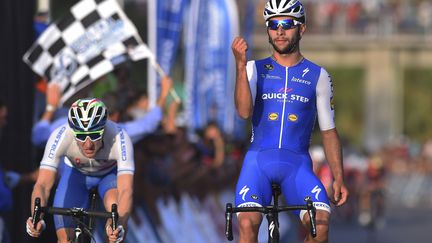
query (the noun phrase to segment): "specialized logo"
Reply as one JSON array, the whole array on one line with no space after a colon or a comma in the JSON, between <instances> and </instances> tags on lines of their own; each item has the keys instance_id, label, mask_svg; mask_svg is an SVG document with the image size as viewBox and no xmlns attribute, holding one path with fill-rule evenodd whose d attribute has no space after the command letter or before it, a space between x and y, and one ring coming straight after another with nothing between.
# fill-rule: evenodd
<instances>
[{"instance_id":1,"label":"specialized logo","mask_svg":"<svg viewBox=\"0 0 432 243\"><path fill-rule=\"evenodd\" d=\"M274 112L270 113L268 116L268 120L273 121L277 121L279 117L279 114Z\"/></svg>"},{"instance_id":2,"label":"specialized logo","mask_svg":"<svg viewBox=\"0 0 432 243\"><path fill-rule=\"evenodd\" d=\"M315 194L315 199L318 200L319 195L321 191L321 189L317 184L312 190L311 192L314 194Z\"/></svg>"},{"instance_id":3,"label":"specialized logo","mask_svg":"<svg viewBox=\"0 0 432 243\"><path fill-rule=\"evenodd\" d=\"M309 68L307 68L303 70L303 74L302 77L304 78L305 75L310 71Z\"/></svg>"},{"instance_id":4,"label":"specialized logo","mask_svg":"<svg viewBox=\"0 0 432 243\"><path fill-rule=\"evenodd\" d=\"M240 190L239 195L243 196L242 197L242 200L245 201L245 197L248 192L248 191L251 189L246 186L248 185L246 185Z\"/></svg>"},{"instance_id":5,"label":"specialized logo","mask_svg":"<svg viewBox=\"0 0 432 243\"><path fill-rule=\"evenodd\" d=\"M294 114L289 114L288 117L289 120L293 122L296 122L298 120L298 116Z\"/></svg>"},{"instance_id":6,"label":"specialized logo","mask_svg":"<svg viewBox=\"0 0 432 243\"><path fill-rule=\"evenodd\" d=\"M271 64L264 64L264 68L267 70L271 70L270 71L274 69L273 65Z\"/></svg>"},{"instance_id":7,"label":"specialized logo","mask_svg":"<svg viewBox=\"0 0 432 243\"><path fill-rule=\"evenodd\" d=\"M268 229L270 233L270 237L273 238L273 234L275 226L274 221L275 220L271 221L271 222Z\"/></svg>"}]
</instances>

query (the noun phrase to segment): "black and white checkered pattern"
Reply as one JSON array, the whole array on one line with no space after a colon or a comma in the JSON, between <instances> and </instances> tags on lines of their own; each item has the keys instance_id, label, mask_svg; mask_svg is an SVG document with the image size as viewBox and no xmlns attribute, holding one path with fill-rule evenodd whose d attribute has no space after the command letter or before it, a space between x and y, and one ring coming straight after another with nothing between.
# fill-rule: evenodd
<instances>
[{"instance_id":1,"label":"black and white checkered pattern","mask_svg":"<svg viewBox=\"0 0 432 243\"><path fill-rule=\"evenodd\" d=\"M113 70L115 66L129 59L135 60L152 57L152 54L140 38L135 27L121 9L116 0L83 0L74 5L67 14L47 28L23 57L24 61L39 75L46 78L50 82L58 82L63 92L61 102L65 101L77 92L103 75Z\"/></svg>"}]
</instances>

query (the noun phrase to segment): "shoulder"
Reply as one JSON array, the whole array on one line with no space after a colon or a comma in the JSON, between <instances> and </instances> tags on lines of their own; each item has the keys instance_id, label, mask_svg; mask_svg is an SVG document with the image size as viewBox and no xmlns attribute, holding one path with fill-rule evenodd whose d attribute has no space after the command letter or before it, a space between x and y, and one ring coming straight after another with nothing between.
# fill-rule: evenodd
<instances>
[{"instance_id":1,"label":"shoulder","mask_svg":"<svg viewBox=\"0 0 432 243\"><path fill-rule=\"evenodd\" d=\"M310 73L306 76L313 75L310 77L316 77L312 79L316 79L318 83L325 81L326 82L330 82L331 80L331 78L327 70L323 67L305 58L302 62L301 67L303 73L303 77L307 74L305 73Z\"/></svg>"},{"instance_id":2,"label":"shoulder","mask_svg":"<svg viewBox=\"0 0 432 243\"><path fill-rule=\"evenodd\" d=\"M303 64L307 66L315 69L319 69L323 68L323 67L316 63L306 58L303 59Z\"/></svg>"},{"instance_id":3,"label":"shoulder","mask_svg":"<svg viewBox=\"0 0 432 243\"><path fill-rule=\"evenodd\" d=\"M252 60L248 61L248 64L246 65L254 65L258 66L260 65L269 64L273 62L273 61L271 57L267 57L262 59Z\"/></svg>"},{"instance_id":4,"label":"shoulder","mask_svg":"<svg viewBox=\"0 0 432 243\"><path fill-rule=\"evenodd\" d=\"M319 75L321 75L323 73L328 74L328 73L325 68L314 62L310 61L310 60L305 58L302 62L302 66L308 68L311 72L316 73Z\"/></svg>"},{"instance_id":5,"label":"shoulder","mask_svg":"<svg viewBox=\"0 0 432 243\"><path fill-rule=\"evenodd\" d=\"M67 134L72 134L72 130L69 126L67 122L62 124L56 128L55 128L51 134L51 136L59 137L60 136L65 136Z\"/></svg>"},{"instance_id":6,"label":"shoulder","mask_svg":"<svg viewBox=\"0 0 432 243\"><path fill-rule=\"evenodd\" d=\"M127 137L127 138L129 137L127 133L121 124L108 120L105 126L105 135L108 139L113 140L118 140L115 138L119 137L122 138Z\"/></svg>"}]
</instances>

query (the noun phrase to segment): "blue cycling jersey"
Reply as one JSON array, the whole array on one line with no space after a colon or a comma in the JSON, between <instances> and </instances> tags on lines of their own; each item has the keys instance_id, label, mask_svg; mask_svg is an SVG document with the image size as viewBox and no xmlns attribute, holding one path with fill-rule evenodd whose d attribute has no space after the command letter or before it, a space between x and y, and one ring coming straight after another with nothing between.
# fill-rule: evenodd
<instances>
[{"instance_id":1,"label":"blue cycling jersey","mask_svg":"<svg viewBox=\"0 0 432 243\"><path fill-rule=\"evenodd\" d=\"M245 158L236 188L236 205L240 207L255 206L267 206L271 201L271 184L275 183L280 185L287 202L293 205L304 204L304 198L309 195L314 202L314 206L318 209L330 212L330 207L325 188L313 172L311 159L308 152L312 130L317 117L321 130L327 130L335 127L333 105L332 82L326 70L306 59L302 59L298 64L290 67L282 66L270 57L265 59L254 61L249 61L246 68L253 102L252 130L251 144ZM301 218L305 212L296 211Z\"/></svg>"},{"instance_id":2,"label":"blue cycling jersey","mask_svg":"<svg viewBox=\"0 0 432 243\"><path fill-rule=\"evenodd\" d=\"M291 67L284 67L269 57L265 59L253 62L249 62L248 69L251 70L250 81L251 89L254 102L254 110L252 119L253 129L251 149L255 150L260 149L283 148L299 152L307 152L309 146L311 133L317 116L317 107L321 109L320 113L323 117L320 121L321 130L329 129L334 127L333 116L333 110L331 104L332 95L331 88L331 80L327 72L319 66L305 59L304 59L296 65Z\"/></svg>"}]
</instances>

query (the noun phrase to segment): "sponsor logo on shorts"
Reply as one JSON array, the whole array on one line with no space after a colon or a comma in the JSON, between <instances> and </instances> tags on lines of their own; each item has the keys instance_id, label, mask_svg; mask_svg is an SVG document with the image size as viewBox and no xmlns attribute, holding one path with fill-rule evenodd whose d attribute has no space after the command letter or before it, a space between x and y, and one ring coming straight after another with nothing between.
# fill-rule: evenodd
<instances>
[{"instance_id":1,"label":"sponsor logo on shorts","mask_svg":"<svg viewBox=\"0 0 432 243\"><path fill-rule=\"evenodd\" d=\"M248 191L251 189L246 186L248 185L246 185L240 190L239 195L243 196L242 197L242 200L245 201L245 197L248 192Z\"/></svg>"},{"instance_id":2,"label":"sponsor logo on shorts","mask_svg":"<svg viewBox=\"0 0 432 243\"><path fill-rule=\"evenodd\" d=\"M262 207L262 205L258 203L252 202L246 202L241 204L240 204L236 207Z\"/></svg>"}]
</instances>

